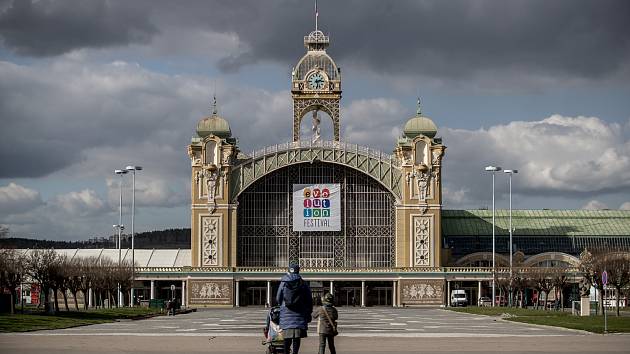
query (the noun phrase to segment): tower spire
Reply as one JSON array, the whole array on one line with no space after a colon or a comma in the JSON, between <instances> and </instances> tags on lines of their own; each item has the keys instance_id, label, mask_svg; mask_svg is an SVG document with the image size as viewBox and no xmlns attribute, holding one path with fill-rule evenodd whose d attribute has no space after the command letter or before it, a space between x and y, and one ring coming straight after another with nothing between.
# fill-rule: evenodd
<instances>
[{"instance_id":1,"label":"tower spire","mask_svg":"<svg viewBox=\"0 0 630 354\"><path fill-rule=\"evenodd\" d=\"M417 116L421 116L421 107L420 98L418 95L417 100L417 110L416 112Z\"/></svg>"},{"instance_id":2,"label":"tower spire","mask_svg":"<svg viewBox=\"0 0 630 354\"><path fill-rule=\"evenodd\" d=\"M216 92L213 96L212 113L213 116L216 116L218 112L217 109L217 107Z\"/></svg>"}]
</instances>

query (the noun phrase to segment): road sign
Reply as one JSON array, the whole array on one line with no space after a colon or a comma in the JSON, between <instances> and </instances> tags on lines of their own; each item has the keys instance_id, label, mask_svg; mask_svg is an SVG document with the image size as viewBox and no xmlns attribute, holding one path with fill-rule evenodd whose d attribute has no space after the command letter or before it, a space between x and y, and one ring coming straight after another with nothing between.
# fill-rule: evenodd
<instances>
[{"instance_id":1,"label":"road sign","mask_svg":"<svg viewBox=\"0 0 630 354\"><path fill-rule=\"evenodd\" d=\"M175 291L175 285L171 285L170 287L171 291Z\"/></svg>"},{"instance_id":2,"label":"road sign","mask_svg":"<svg viewBox=\"0 0 630 354\"><path fill-rule=\"evenodd\" d=\"M604 286L607 285L608 281L608 275L606 270L605 269L602 273L602 283Z\"/></svg>"}]
</instances>

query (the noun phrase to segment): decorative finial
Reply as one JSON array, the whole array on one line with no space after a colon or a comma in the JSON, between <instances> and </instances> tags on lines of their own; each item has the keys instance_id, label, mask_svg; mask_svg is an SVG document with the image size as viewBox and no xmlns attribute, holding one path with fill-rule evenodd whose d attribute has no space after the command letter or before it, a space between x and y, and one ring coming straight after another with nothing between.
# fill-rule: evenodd
<instances>
[{"instance_id":1,"label":"decorative finial","mask_svg":"<svg viewBox=\"0 0 630 354\"><path fill-rule=\"evenodd\" d=\"M421 108L420 99L418 95L417 102L417 110L416 112L417 116L421 116Z\"/></svg>"},{"instance_id":2,"label":"decorative finial","mask_svg":"<svg viewBox=\"0 0 630 354\"><path fill-rule=\"evenodd\" d=\"M213 116L216 116L218 112L217 111L217 105L216 94L214 94L213 97L213 108L212 112Z\"/></svg>"}]
</instances>

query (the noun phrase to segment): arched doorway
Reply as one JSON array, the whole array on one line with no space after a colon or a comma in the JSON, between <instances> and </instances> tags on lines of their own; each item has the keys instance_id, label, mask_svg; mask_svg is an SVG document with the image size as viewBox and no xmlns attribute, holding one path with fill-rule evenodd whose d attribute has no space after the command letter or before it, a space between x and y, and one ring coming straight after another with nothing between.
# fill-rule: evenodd
<instances>
[{"instance_id":1,"label":"arched doorway","mask_svg":"<svg viewBox=\"0 0 630 354\"><path fill-rule=\"evenodd\" d=\"M385 268L395 266L395 200L392 194L375 179L350 167L332 163L314 162L294 165L277 170L259 179L238 197L237 265L245 267L286 267L290 261L299 261L302 266L324 268ZM292 184L333 183L341 185L341 214L342 226L340 231L320 231L298 232L292 230Z\"/></svg>"}]
</instances>

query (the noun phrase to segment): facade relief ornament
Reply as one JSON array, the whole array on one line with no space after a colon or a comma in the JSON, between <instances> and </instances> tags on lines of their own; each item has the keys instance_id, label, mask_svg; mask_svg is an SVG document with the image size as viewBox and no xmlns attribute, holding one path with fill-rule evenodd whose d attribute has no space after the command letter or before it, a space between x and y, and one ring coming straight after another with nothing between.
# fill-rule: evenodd
<instances>
[{"instance_id":1,"label":"facade relief ornament","mask_svg":"<svg viewBox=\"0 0 630 354\"><path fill-rule=\"evenodd\" d=\"M443 153L443 150L441 149L436 149L432 151L432 164L435 165L440 165Z\"/></svg>"},{"instance_id":2,"label":"facade relief ornament","mask_svg":"<svg viewBox=\"0 0 630 354\"><path fill-rule=\"evenodd\" d=\"M233 284L232 281L224 280L189 280L190 285L189 302L192 305L232 305Z\"/></svg>"},{"instance_id":3,"label":"facade relief ornament","mask_svg":"<svg viewBox=\"0 0 630 354\"><path fill-rule=\"evenodd\" d=\"M201 234L202 238L201 242L202 254L202 266L219 266L218 248L220 228L220 222L218 217L203 217L201 224Z\"/></svg>"},{"instance_id":4,"label":"facade relief ornament","mask_svg":"<svg viewBox=\"0 0 630 354\"><path fill-rule=\"evenodd\" d=\"M216 202L217 186L219 183L221 175L220 169L214 164L209 165L204 167L202 171L200 171L204 179L205 179L207 195L210 213L214 213L217 207ZM199 172L197 177L199 180Z\"/></svg>"},{"instance_id":5,"label":"facade relief ornament","mask_svg":"<svg viewBox=\"0 0 630 354\"><path fill-rule=\"evenodd\" d=\"M430 266L430 237L431 233L430 231L431 221L429 217L413 217L413 241L414 253L413 257L414 261L414 266Z\"/></svg>"},{"instance_id":6,"label":"facade relief ornament","mask_svg":"<svg viewBox=\"0 0 630 354\"><path fill-rule=\"evenodd\" d=\"M401 303L404 305L442 305L444 293L443 286L443 281L435 280L403 280L401 283Z\"/></svg>"}]
</instances>

